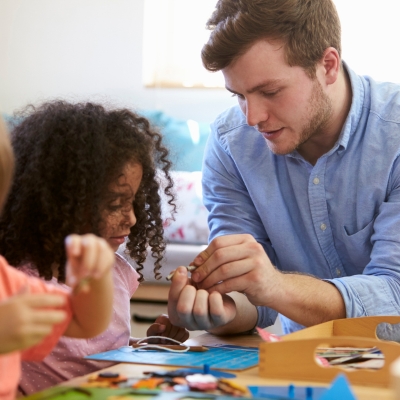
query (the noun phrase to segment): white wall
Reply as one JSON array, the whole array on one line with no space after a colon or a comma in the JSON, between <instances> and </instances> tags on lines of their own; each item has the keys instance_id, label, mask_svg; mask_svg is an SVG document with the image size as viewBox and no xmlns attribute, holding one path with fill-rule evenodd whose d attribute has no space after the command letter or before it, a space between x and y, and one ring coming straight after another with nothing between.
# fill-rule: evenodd
<instances>
[{"instance_id":1,"label":"white wall","mask_svg":"<svg viewBox=\"0 0 400 400\"><path fill-rule=\"evenodd\" d=\"M30 102L36 102L56 97L72 100L90 100L106 101L118 106L127 106L142 109L159 109L177 118L192 119L202 122L210 122L220 112L236 102L224 89L156 89L144 88L142 84L142 24L144 0L0 0L0 111L9 113L24 106Z\"/></svg>"},{"instance_id":2,"label":"white wall","mask_svg":"<svg viewBox=\"0 0 400 400\"><path fill-rule=\"evenodd\" d=\"M177 118L192 119L202 122L212 121L217 114L237 101L222 89L145 89L142 84L142 21L144 0L0 0L0 111L9 113L29 103L55 97L79 100L89 99L110 102L116 105L147 109L160 109ZM343 57L357 73L373 75L376 79L400 82L400 53L397 48L399 26L398 19L400 4L399 0L382 0L378 2L370 0L334 0L337 5L343 28Z\"/></svg>"},{"instance_id":3,"label":"white wall","mask_svg":"<svg viewBox=\"0 0 400 400\"><path fill-rule=\"evenodd\" d=\"M398 50L398 45L400 30L399 18L400 8L400 0L333 0L336 5L341 20L342 32L342 54L343 58L355 72L361 75L370 75L376 80L400 83L400 53Z\"/></svg>"}]
</instances>

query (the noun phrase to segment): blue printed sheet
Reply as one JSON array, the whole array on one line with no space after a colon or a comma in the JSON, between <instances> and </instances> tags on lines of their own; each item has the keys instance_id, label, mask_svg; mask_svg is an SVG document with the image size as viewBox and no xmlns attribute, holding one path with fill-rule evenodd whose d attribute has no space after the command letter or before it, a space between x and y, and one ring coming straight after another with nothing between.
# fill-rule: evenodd
<instances>
[{"instance_id":1,"label":"blue printed sheet","mask_svg":"<svg viewBox=\"0 0 400 400\"><path fill-rule=\"evenodd\" d=\"M238 371L257 366L259 361L259 353L258 348L234 346L226 345L227 346L209 347L209 351L199 352L172 353L160 350L140 350L125 346L118 349L86 356L87 359L131 363L148 364L176 366L193 367L202 367L207 364L211 369L233 370Z\"/></svg>"}]
</instances>

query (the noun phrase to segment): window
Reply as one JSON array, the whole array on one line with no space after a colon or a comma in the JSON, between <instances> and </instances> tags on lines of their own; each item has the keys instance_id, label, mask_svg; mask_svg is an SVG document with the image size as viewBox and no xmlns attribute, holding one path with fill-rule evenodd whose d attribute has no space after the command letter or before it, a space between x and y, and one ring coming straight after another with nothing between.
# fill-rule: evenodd
<instances>
[{"instance_id":1,"label":"window","mask_svg":"<svg viewBox=\"0 0 400 400\"><path fill-rule=\"evenodd\" d=\"M399 18L400 2L397 0L383 0L378 3L376 1L354 0L334 0L341 20L342 30L342 57L357 74L364 75L369 75L376 80L389 81L400 83L400 54L397 49L398 45L397 43L399 35Z\"/></svg>"},{"instance_id":2,"label":"window","mask_svg":"<svg viewBox=\"0 0 400 400\"><path fill-rule=\"evenodd\" d=\"M144 37L144 82L147 87L184 87L191 88L224 87L224 80L221 72L211 73L203 67L200 54L203 44L208 40L209 31L205 29L206 22L212 13L217 0L145 0ZM382 0L377 8L376 2L361 0L333 0L337 7L342 26L342 57L356 73L373 76L373 79L400 82L400 54L397 50L398 24L398 15L397 11L400 7L399 0Z\"/></svg>"},{"instance_id":3,"label":"window","mask_svg":"<svg viewBox=\"0 0 400 400\"><path fill-rule=\"evenodd\" d=\"M222 72L211 73L204 68L201 61L201 49L208 39L209 33L205 26L215 7L217 0L145 0L144 29L144 69L144 82L147 87L185 87L189 88L224 87Z\"/></svg>"}]
</instances>

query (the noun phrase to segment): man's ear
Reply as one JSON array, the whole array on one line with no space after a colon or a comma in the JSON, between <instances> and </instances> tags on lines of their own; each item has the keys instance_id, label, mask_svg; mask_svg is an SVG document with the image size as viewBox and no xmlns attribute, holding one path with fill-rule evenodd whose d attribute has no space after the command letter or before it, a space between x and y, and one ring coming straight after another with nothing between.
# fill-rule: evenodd
<instances>
[{"instance_id":1,"label":"man's ear","mask_svg":"<svg viewBox=\"0 0 400 400\"><path fill-rule=\"evenodd\" d=\"M341 63L341 60L338 52L334 47L330 47L325 50L320 62L318 64L320 68L316 69L320 74L320 78L324 81L326 85L329 85L335 83L339 75Z\"/></svg>"}]
</instances>

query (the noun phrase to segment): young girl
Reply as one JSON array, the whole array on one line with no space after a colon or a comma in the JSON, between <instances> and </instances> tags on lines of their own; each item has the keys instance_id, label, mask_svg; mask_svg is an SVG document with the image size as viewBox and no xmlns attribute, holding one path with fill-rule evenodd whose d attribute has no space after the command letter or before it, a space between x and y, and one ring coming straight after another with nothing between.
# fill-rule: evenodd
<instances>
[{"instance_id":1,"label":"young girl","mask_svg":"<svg viewBox=\"0 0 400 400\"><path fill-rule=\"evenodd\" d=\"M39 279L30 277L10 267L4 258L0 256L0 399L15 399L17 386L20 375L20 359L40 360L47 355L62 334L80 338L88 338L96 335L106 328L110 320L112 311L113 286L111 268L114 258L113 252L104 240L91 235L80 236L70 235L65 243L68 279L70 285L75 288L71 296L64 290L48 284ZM0 117L0 211L5 200L12 179L13 161L11 145L3 122ZM88 282L85 288L80 288L78 282L84 279Z\"/></svg>"},{"instance_id":2,"label":"young girl","mask_svg":"<svg viewBox=\"0 0 400 400\"><path fill-rule=\"evenodd\" d=\"M115 251L128 238L127 247L131 257L137 262L139 274L149 247L156 260L154 272L159 277L160 263L165 247L161 214L159 172L166 183L163 189L172 207L174 198L169 170L168 151L162 144L162 137L151 128L147 120L127 110L108 110L97 104L71 104L57 100L29 110L23 116L23 121L13 130L12 141L16 157L16 170L14 182L0 225L0 253L5 255L13 265L20 266L26 272L35 273L61 287L69 289L65 282L65 254L63 244L64 238L71 233L94 233L104 238ZM118 348L130 342L130 299L137 287L139 275L123 258L116 254L116 262L114 266L114 279L115 295L112 322L103 334L91 340L62 339L51 354L41 363L24 362L20 389L23 394L28 394L59 383L72 377L89 373L112 364L82 359L87 355ZM166 317L162 317L154 326L149 329L148 334L170 336L182 341L187 339L188 333L184 329L171 326Z\"/></svg>"}]
</instances>

